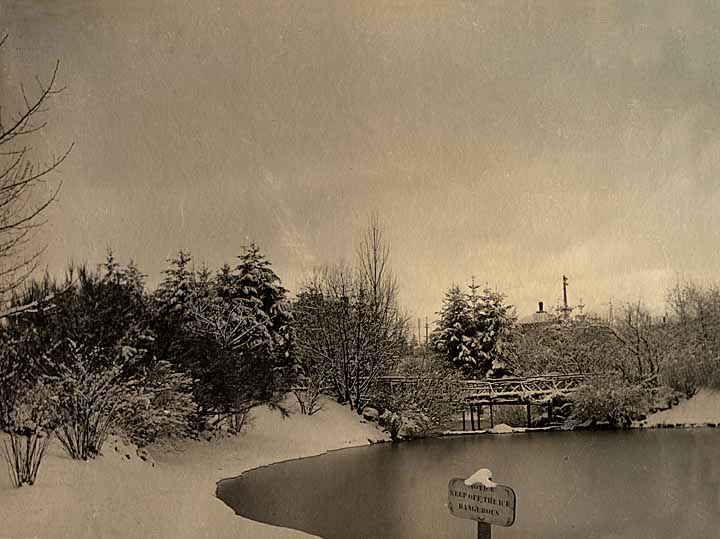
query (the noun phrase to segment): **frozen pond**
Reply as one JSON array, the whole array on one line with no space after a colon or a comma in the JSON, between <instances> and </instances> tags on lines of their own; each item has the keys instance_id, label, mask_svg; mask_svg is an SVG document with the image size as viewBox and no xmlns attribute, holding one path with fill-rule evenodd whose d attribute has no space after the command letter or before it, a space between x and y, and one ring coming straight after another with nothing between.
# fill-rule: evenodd
<instances>
[{"instance_id":1,"label":"frozen pond","mask_svg":"<svg viewBox=\"0 0 720 539\"><path fill-rule=\"evenodd\" d=\"M552 432L488 436L471 436L378 445L335 452L321 456L273 465L218 484L218 496L239 514L258 521L301 530L329 539L374 538L436 538L475 537L475 523L450 516L446 507L448 481L454 477L466 477L482 466L492 469L496 482L513 487L517 496L516 523L510 528L493 527L493 538L561 537L586 538L639 538L716 537L720 526L720 429L644 430L640 431Z\"/></svg>"}]
</instances>

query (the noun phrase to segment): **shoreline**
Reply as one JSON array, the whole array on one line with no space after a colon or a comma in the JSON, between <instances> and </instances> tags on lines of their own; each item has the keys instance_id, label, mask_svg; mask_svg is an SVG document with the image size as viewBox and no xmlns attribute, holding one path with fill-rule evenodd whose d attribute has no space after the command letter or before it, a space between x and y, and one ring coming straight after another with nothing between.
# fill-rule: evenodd
<instances>
[{"instance_id":1,"label":"shoreline","mask_svg":"<svg viewBox=\"0 0 720 539\"><path fill-rule=\"evenodd\" d=\"M250 422L240 434L207 440L183 440L173 445L168 444L151 447L145 460L138 455L137 449L114 438L108 440L100 457L88 462L70 460L54 440L41 467L36 486L11 489L6 473L0 475L0 538L17 539L66 537L71 538L119 537L195 538L250 537L260 539L313 537L307 533L258 522L239 516L216 496L217 485L256 469L283 462L320 456L331 451L389 442L389 436L348 408L326 399L323 409L313 416L305 416L295 413L284 419L278 411L262 407L254 410ZM628 429L720 428L720 392L704 391L670 409L650 415L644 422L636 422ZM450 431L445 436L559 431L563 429L550 426L498 430ZM296 412L292 396L287 403L292 412Z\"/></svg>"},{"instance_id":2,"label":"shoreline","mask_svg":"<svg viewBox=\"0 0 720 539\"><path fill-rule=\"evenodd\" d=\"M12 488L4 470L0 478L0 539L58 538L199 538L226 538L289 539L313 537L307 533L253 521L237 515L215 495L217 482L241 475L253 469L289 460L319 456L329 451L369 445L387 440L386 435L349 409L328 400L321 411L311 417L294 414L284 419L279 412L262 407L253 410L251 421L240 434L207 440L186 440L147 449L150 456L145 462L137 454L137 449L112 437L103 448L103 454L91 462L74 461L65 455L55 439L42 463L36 484L32 487ZM295 411L292 396L288 401L289 408Z\"/></svg>"}]
</instances>

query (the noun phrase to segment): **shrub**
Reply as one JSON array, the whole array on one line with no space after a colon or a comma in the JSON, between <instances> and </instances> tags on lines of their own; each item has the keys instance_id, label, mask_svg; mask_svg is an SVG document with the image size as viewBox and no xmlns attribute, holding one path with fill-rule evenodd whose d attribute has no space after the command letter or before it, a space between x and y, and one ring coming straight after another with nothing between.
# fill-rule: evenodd
<instances>
[{"instance_id":1,"label":"shrub","mask_svg":"<svg viewBox=\"0 0 720 539\"><path fill-rule=\"evenodd\" d=\"M713 389L720 389L720 359L687 353L686 355L679 355L668 359L660 370L660 380L666 385L690 398L702 387Z\"/></svg>"},{"instance_id":2,"label":"shrub","mask_svg":"<svg viewBox=\"0 0 720 539\"><path fill-rule=\"evenodd\" d=\"M97 349L90 350L73 345L69 347L73 355L72 364L62 367L60 378L60 394L58 402L58 425L56 435L71 458L85 460L97 456L109 434L114 431L122 431L133 442L141 446L146 445L162 435L187 433L190 419L195 413L195 405L190 392L191 380L185 375L172 371L169 363L161 361L137 371L128 377L125 373L133 370L133 365L144 360L144 352L125 346L119 355L99 361L96 356L108 353ZM99 371L91 367L98 364L110 364L110 367Z\"/></svg>"},{"instance_id":3,"label":"shrub","mask_svg":"<svg viewBox=\"0 0 720 539\"><path fill-rule=\"evenodd\" d=\"M35 482L41 462L51 437L54 421L54 387L42 373L44 358L33 352L34 332L25 331L10 335L6 328L0 328L0 401L0 430L8 434L3 439L3 453L13 486L31 485Z\"/></svg>"},{"instance_id":4,"label":"shrub","mask_svg":"<svg viewBox=\"0 0 720 539\"><path fill-rule=\"evenodd\" d=\"M408 383L400 383L378 400L380 407L392 411L386 423L392 438L422 437L436 434L448 428L462 410L464 404L455 396L454 385L460 380L461 374L453 368L444 366L435 358L429 358L426 363L406 363L400 367L399 373L412 381Z\"/></svg>"},{"instance_id":5,"label":"shrub","mask_svg":"<svg viewBox=\"0 0 720 539\"><path fill-rule=\"evenodd\" d=\"M170 363L166 361L159 361L130 380L126 386L128 390L127 397L118 408L119 427L130 440L139 447L143 447L163 437L174 436L185 436L190 434L190 425L197 412L197 407L192 396L192 379L186 374L173 371Z\"/></svg>"},{"instance_id":6,"label":"shrub","mask_svg":"<svg viewBox=\"0 0 720 539\"><path fill-rule=\"evenodd\" d=\"M8 436L3 441L4 454L12 484L16 488L25 485L34 485L40 466L51 438L54 418L53 407L53 388L44 382L40 381L30 387L25 387L23 391L16 393L13 398L3 400L1 426Z\"/></svg>"},{"instance_id":7,"label":"shrub","mask_svg":"<svg viewBox=\"0 0 720 539\"><path fill-rule=\"evenodd\" d=\"M631 383L618 376L610 376L606 377L596 377L592 379L571 396L571 401L573 405L573 412L570 419L574 421L582 422L590 420L595 421L608 421L612 426L627 427L634 420L647 413L651 405L649 391L638 383Z\"/></svg>"},{"instance_id":8,"label":"shrub","mask_svg":"<svg viewBox=\"0 0 720 539\"><path fill-rule=\"evenodd\" d=\"M422 412L412 408L405 409L400 413L396 413L392 412L387 415L385 421L386 428L393 441L397 441L403 439L408 439L424 437L437 432L437 426L431 418Z\"/></svg>"},{"instance_id":9,"label":"shrub","mask_svg":"<svg viewBox=\"0 0 720 539\"><path fill-rule=\"evenodd\" d=\"M312 376L308 377L303 377L299 380L303 385L301 389L299 386L293 389L293 393L297 400L302 414L312 415L321 409L320 398L325 385L325 379L320 376Z\"/></svg>"},{"instance_id":10,"label":"shrub","mask_svg":"<svg viewBox=\"0 0 720 539\"><path fill-rule=\"evenodd\" d=\"M91 370L90 365L96 360L92 357L100 353L97 349L86 353L81 349L76 351L74 365L62 367L60 378L61 391L58 403L59 425L56 431L56 435L70 457L74 459L87 460L98 455L111 430L118 422L120 410L130 401L130 390L121 378L121 368L118 364L99 372Z\"/></svg>"}]
</instances>

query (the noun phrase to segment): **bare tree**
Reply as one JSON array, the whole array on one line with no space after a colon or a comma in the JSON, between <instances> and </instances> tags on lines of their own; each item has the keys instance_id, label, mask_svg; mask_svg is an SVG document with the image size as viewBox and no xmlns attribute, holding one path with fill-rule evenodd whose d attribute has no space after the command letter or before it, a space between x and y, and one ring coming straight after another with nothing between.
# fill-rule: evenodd
<instances>
[{"instance_id":1,"label":"bare tree","mask_svg":"<svg viewBox=\"0 0 720 539\"><path fill-rule=\"evenodd\" d=\"M668 293L667 301L671 314L664 325L664 350L666 351L662 367L662 375L668 385L687 394L691 395L701 387L720 388L720 287L712 283L678 282Z\"/></svg>"},{"instance_id":2,"label":"bare tree","mask_svg":"<svg viewBox=\"0 0 720 539\"><path fill-rule=\"evenodd\" d=\"M623 317L615 324L607 326L608 331L621 345L621 353L618 358L616 365L626 379L643 379L654 376L657 372L663 351L664 344L659 338L659 328L653 328L651 316L641 302L634 304L628 304L623 307Z\"/></svg>"},{"instance_id":3,"label":"bare tree","mask_svg":"<svg viewBox=\"0 0 720 539\"><path fill-rule=\"evenodd\" d=\"M396 281L389 267L389 251L378 220L373 218L359 246L357 266L353 267L339 265L318 269L303 286L295 305L295 314L297 325L296 347L306 375L321 374L335 390L339 398L358 411L362 409L379 376L388 372L394 367L407 343L407 319L399 310Z\"/></svg>"},{"instance_id":4,"label":"bare tree","mask_svg":"<svg viewBox=\"0 0 720 539\"><path fill-rule=\"evenodd\" d=\"M618 355L619 345L604 324L597 324L590 321L578 321L560 320L554 323L523 326L517 338L517 353L510 358L509 367L512 372L525 375L540 375L550 373L572 374L581 373L588 374L608 371L616 368L615 359Z\"/></svg>"},{"instance_id":5,"label":"bare tree","mask_svg":"<svg viewBox=\"0 0 720 539\"><path fill-rule=\"evenodd\" d=\"M63 90L56 84L60 62L56 63L47 82L35 78L36 88L30 93L21 84L19 94L22 103L16 113L7 114L0 102L0 319L18 312L18 307L7 309L9 299L38 267L41 255L46 248L31 245L36 230L44 224L44 213L57 198L62 181L53 186L48 185L50 174L56 171L72 149L72 145L63 153L45 162L39 161L35 154L31 139L46 127L47 106L51 98ZM0 48L4 45L7 36L0 38Z\"/></svg>"}]
</instances>

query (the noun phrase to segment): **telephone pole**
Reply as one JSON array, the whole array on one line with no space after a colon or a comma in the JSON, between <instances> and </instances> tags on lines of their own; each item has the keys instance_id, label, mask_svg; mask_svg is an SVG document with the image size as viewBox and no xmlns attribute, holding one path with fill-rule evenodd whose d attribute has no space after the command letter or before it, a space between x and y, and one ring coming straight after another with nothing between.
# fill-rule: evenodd
<instances>
[{"instance_id":1,"label":"telephone pole","mask_svg":"<svg viewBox=\"0 0 720 539\"><path fill-rule=\"evenodd\" d=\"M562 276L563 288L563 299L562 314L565 319L569 318L570 310L571 310L568 304L567 288L568 284L568 278L564 275Z\"/></svg>"}]
</instances>

